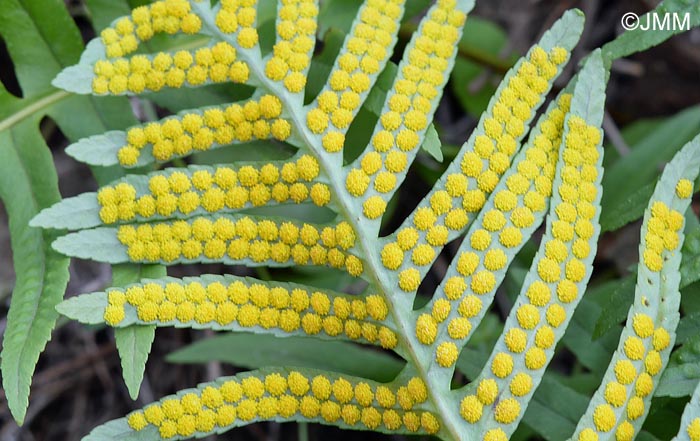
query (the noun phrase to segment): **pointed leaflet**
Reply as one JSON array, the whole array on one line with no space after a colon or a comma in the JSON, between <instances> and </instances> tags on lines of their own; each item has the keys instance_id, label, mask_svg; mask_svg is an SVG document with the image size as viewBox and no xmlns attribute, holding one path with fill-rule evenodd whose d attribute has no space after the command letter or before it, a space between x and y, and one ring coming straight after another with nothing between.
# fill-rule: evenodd
<instances>
[{"instance_id":1,"label":"pointed leaflet","mask_svg":"<svg viewBox=\"0 0 700 441\"><path fill-rule=\"evenodd\" d=\"M57 316L54 307L62 297L68 278L68 261L51 250L48 244L53 238L51 234L27 227L30 218L40 210L58 200L57 178L50 154L38 130L39 118L33 117L13 127L13 120L28 108L21 109L21 101L12 97L0 84L0 101L6 110L0 112L3 118L3 129L0 133L0 150L4 159L0 176L0 194L9 214L14 267L17 278L8 315L7 328L3 338L2 367L3 386L12 415L20 423L24 420L32 374L40 353L49 339ZM46 5L10 0L0 4L0 31L14 61L15 69L24 96L30 99L48 92L47 83L61 65L80 51L80 37L75 38L77 30L61 2L50 2Z\"/></svg>"},{"instance_id":2,"label":"pointed leaflet","mask_svg":"<svg viewBox=\"0 0 700 441\"><path fill-rule=\"evenodd\" d=\"M369 145L356 161L344 168L343 178L353 209L362 212L361 222L367 229L367 234L375 234L387 203L404 179L408 168L413 161L431 120L454 62L456 51L455 44L461 36L467 13L473 6L473 1L462 0L449 4L439 1L427 13L406 49L393 84L389 92ZM325 122L325 114L318 112L307 116L307 123L313 131L316 124ZM442 25L448 13L450 18Z\"/></svg>"},{"instance_id":3,"label":"pointed leaflet","mask_svg":"<svg viewBox=\"0 0 700 441\"><path fill-rule=\"evenodd\" d=\"M525 243L525 238L538 228L544 218L552 191L555 169L559 155L558 147L564 126L564 120L571 98L571 93L562 93L558 100L552 103L538 122L527 144L514 158L513 165L505 174L470 227L443 279L430 302L411 317L415 320L415 336L423 362L432 371L434 378L445 384L449 383L458 350L472 337L472 331L478 327L504 278L510 264Z\"/></svg>"},{"instance_id":4,"label":"pointed leaflet","mask_svg":"<svg viewBox=\"0 0 700 441\"><path fill-rule=\"evenodd\" d=\"M545 368L552 356L557 340L562 337L567 323L583 293L591 273L599 230L598 220L600 209L602 166L601 131L605 94L605 70L599 53L594 53L583 67L574 86L570 110L565 120L546 233L524 282L522 290L506 322L504 330L479 378L458 393L460 414L468 427L487 437L511 435L521 418L533 391L541 380Z\"/></svg>"},{"instance_id":5,"label":"pointed leaflet","mask_svg":"<svg viewBox=\"0 0 700 441\"><path fill-rule=\"evenodd\" d=\"M93 165L105 166L119 164L126 167L137 167L156 162L166 162L198 152L207 151L228 145L245 143L256 140L273 140L294 142L290 122L286 119L288 111L277 97L267 94L258 94L250 99L230 104L183 111L173 116L139 126L132 127L125 132L113 131L83 139L69 146L66 151L77 160Z\"/></svg>"},{"instance_id":6,"label":"pointed leaflet","mask_svg":"<svg viewBox=\"0 0 700 441\"><path fill-rule=\"evenodd\" d=\"M57 180L50 153L38 130L38 120L34 118L0 134L0 149L3 159L3 170L0 174L0 195L9 215L15 273L17 277L7 318L7 327L3 337L2 366L3 386L10 410L17 421L22 423L28 403L29 389L32 374L40 353L50 338L57 316L54 307L61 300L69 277L68 268L69 260L52 250L49 245L55 234L28 227L29 220L42 208L59 199Z\"/></svg>"},{"instance_id":7,"label":"pointed leaflet","mask_svg":"<svg viewBox=\"0 0 700 441\"><path fill-rule=\"evenodd\" d=\"M37 230L26 226L29 217L57 200L56 175L48 152L39 133L38 118L47 113L56 121L65 135L70 139L121 126L133 121L126 101L117 100L99 101L93 99L73 97L62 91L57 91L49 86L49 82L60 68L76 60L82 47L81 35L61 1L38 2L9 0L0 4L0 32L11 55L22 91L23 99L15 99L0 86L0 137L9 157L14 155L17 160L6 160L2 173L7 180L2 194L11 219L13 236L27 240L32 236L37 245L14 250L15 269L18 274L16 294L10 306L4 344L2 374L10 409L19 421L23 418L30 377L37 357L44 345L54 324L55 316L54 306L60 299L66 284L68 262L54 255L50 247L43 247L40 242L44 240L51 241L54 235L44 236ZM47 278L42 285L27 280L37 268L45 268ZM10 335L19 341L16 345L9 342ZM26 271L22 268L29 264L33 269ZM39 202L33 209L30 201ZM14 209L19 204L23 207L20 211ZM10 383L20 384L21 388L14 387ZM31 215L25 211L30 209L35 211Z\"/></svg>"},{"instance_id":8,"label":"pointed leaflet","mask_svg":"<svg viewBox=\"0 0 700 441\"><path fill-rule=\"evenodd\" d=\"M329 164L333 164L330 168L339 168L342 163L342 155L338 154L343 150L347 130L376 81L388 62L397 39L396 35L404 9L404 0L388 2L384 8L370 2L361 4L325 85L314 101L304 108L306 128L305 136L310 142L310 146L321 154L322 150L333 155L324 155Z\"/></svg>"},{"instance_id":9,"label":"pointed leaflet","mask_svg":"<svg viewBox=\"0 0 700 441\"><path fill-rule=\"evenodd\" d=\"M143 377L146 363L155 335L155 327L151 325L134 325L115 330L115 339L121 362L122 374L132 399L136 400ZM166 273L165 267L157 265L122 265L113 267L112 285L117 286L124 286L144 278L165 277Z\"/></svg>"},{"instance_id":10,"label":"pointed leaflet","mask_svg":"<svg viewBox=\"0 0 700 441\"><path fill-rule=\"evenodd\" d=\"M672 441L693 441L700 438L700 385L695 390L690 401L686 406L682 416L680 428L678 434Z\"/></svg>"},{"instance_id":11,"label":"pointed leaflet","mask_svg":"<svg viewBox=\"0 0 700 441\"><path fill-rule=\"evenodd\" d=\"M569 11L544 35L542 39L507 75L492 99L489 107L476 129L447 170L420 204L406 219L396 232L382 240L382 262L385 268L396 271L386 273L390 284L398 284L404 291L413 292L445 243L455 238L471 224L475 213L479 212L509 166L518 149L520 140L525 134L537 107L542 103L547 92L568 58L568 52L578 39L584 22L579 12ZM424 257L416 260L412 255L420 253ZM545 137L553 134L557 130L550 130ZM446 236L440 240L434 237Z\"/></svg>"},{"instance_id":12,"label":"pointed leaflet","mask_svg":"<svg viewBox=\"0 0 700 441\"><path fill-rule=\"evenodd\" d=\"M298 173L298 169L318 170L317 162L308 155L297 156L286 161L252 162L236 162L235 166L220 165L214 166L194 166L167 169L143 175L129 175L100 188L97 193L84 193L78 196L66 199L44 210L32 220L31 225L46 228L84 229L107 224L141 222L152 220L181 219L215 213L234 213L256 207L289 204L313 203L318 206L333 206L334 202L325 178L316 173ZM121 197L127 190L130 194L128 200Z\"/></svg>"},{"instance_id":13,"label":"pointed leaflet","mask_svg":"<svg viewBox=\"0 0 700 441\"><path fill-rule=\"evenodd\" d=\"M391 383L379 383L369 380L308 368L266 368L229 377L223 377L213 382L200 384L197 388L183 390L118 420L114 420L96 428L84 441L135 440L181 437L202 437L208 434L219 434L236 427L258 421L307 421L360 430L371 430L386 433L403 434L422 433L435 434L439 429L439 420L429 409L425 384L416 377L400 377Z\"/></svg>"},{"instance_id":14,"label":"pointed leaflet","mask_svg":"<svg viewBox=\"0 0 700 441\"><path fill-rule=\"evenodd\" d=\"M675 330L679 320L680 248L683 242L684 213L689 206L695 180L700 170L700 137L696 137L680 150L666 167L658 183L645 213L639 249L640 260L634 302L628 313L627 324L600 387L593 397L586 413L579 423L573 438L584 436L596 436L602 440L630 437L639 431L647 413L662 370L666 366L675 338Z\"/></svg>"},{"instance_id":15,"label":"pointed leaflet","mask_svg":"<svg viewBox=\"0 0 700 441\"><path fill-rule=\"evenodd\" d=\"M60 313L84 323L104 323L117 328L129 328L144 324L162 327L187 327L220 331L245 331L282 337L295 336L315 336L325 339L343 339L381 346L386 349L394 349L399 343L392 320L388 316L388 306L379 295L350 296L297 284L270 282L232 276L207 275L181 279L169 278L146 280L117 289L78 296L59 305Z\"/></svg>"},{"instance_id":16,"label":"pointed leaflet","mask_svg":"<svg viewBox=\"0 0 700 441\"><path fill-rule=\"evenodd\" d=\"M57 250L67 255L112 263L165 263L222 262L228 264L245 264L251 266L268 266L313 265L344 269L353 276L360 276L364 270L363 262L358 254L360 250L355 248L356 236L349 224L345 221L327 224L314 224L278 217L234 215L200 216L186 220L142 224L137 226L125 225L115 228L99 228L84 230L60 237L51 244Z\"/></svg>"}]
</instances>

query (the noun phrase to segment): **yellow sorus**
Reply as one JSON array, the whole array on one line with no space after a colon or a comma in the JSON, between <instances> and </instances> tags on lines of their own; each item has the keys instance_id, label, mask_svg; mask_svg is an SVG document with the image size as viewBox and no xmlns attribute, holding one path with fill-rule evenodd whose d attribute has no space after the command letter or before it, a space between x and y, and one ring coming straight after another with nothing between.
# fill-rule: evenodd
<instances>
[{"instance_id":1,"label":"yellow sorus","mask_svg":"<svg viewBox=\"0 0 700 441\"><path fill-rule=\"evenodd\" d=\"M680 179L676 185L676 194L679 198L684 199L691 197L693 192L693 184L690 180L686 179Z\"/></svg>"},{"instance_id":2,"label":"yellow sorus","mask_svg":"<svg viewBox=\"0 0 700 441\"><path fill-rule=\"evenodd\" d=\"M590 428L585 428L587 429L582 430L579 435L578 437L578 441L598 441L599 438L597 432Z\"/></svg>"},{"instance_id":3,"label":"yellow sorus","mask_svg":"<svg viewBox=\"0 0 700 441\"><path fill-rule=\"evenodd\" d=\"M607 432L611 430L615 427L616 423L616 418L615 413L611 406L606 404L603 404L596 407L593 413L593 421L597 430L601 432Z\"/></svg>"},{"instance_id":4,"label":"yellow sorus","mask_svg":"<svg viewBox=\"0 0 700 441\"><path fill-rule=\"evenodd\" d=\"M525 355L525 364L528 369L533 370L537 370L542 368L547 362L547 358L544 350L538 347L535 347L528 349Z\"/></svg>"},{"instance_id":5,"label":"yellow sorus","mask_svg":"<svg viewBox=\"0 0 700 441\"><path fill-rule=\"evenodd\" d=\"M649 395L652 391L654 387L653 379L648 373L644 372L640 374L635 383L635 394L639 397L645 397Z\"/></svg>"},{"instance_id":6,"label":"yellow sorus","mask_svg":"<svg viewBox=\"0 0 700 441\"><path fill-rule=\"evenodd\" d=\"M700 418L695 417L686 427L686 431L691 441L700 441Z\"/></svg>"},{"instance_id":7,"label":"yellow sorus","mask_svg":"<svg viewBox=\"0 0 700 441\"><path fill-rule=\"evenodd\" d=\"M623 441L632 441L634 436L635 431L633 425L628 421L622 421L616 430L615 437L616 435L616 440Z\"/></svg>"},{"instance_id":8,"label":"yellow sorus","mask_svg":"<svg viewBox=\"0 0 700 441\"><path fill-rule=\"evenodd\" d=\"M426 345L432 344L435 340L438 330L438 325L434 317L428 314L421 314L418 318L416 322L416 331L415 331L417 339L422 343Z\"/></svg>"},{"instance_id":9,"label":"yellow sorus","mask_svg":"<svg viewBox=\"0 0 700 441\"><path fill-rule=\"evenodd\" d=\"M617 382L609 382L605 388L604 396L606 401L614 407L618 407L622 406L625 402L627 398L627 390L624 386Z\"/></svg>"},{"instance_id":10,"label":"yellow sorus","mask_svg":"<svg viewBox=\"0 0 700 441\"><path fill-rule=\"evenodd\" d=\"M624 347L625 355L631 360L641 360L644 356L646 349L644 346L644 342L636 337L629 337L625 340Z\"/></svg>"},{"instance_id":11,"label":"yellow sorus","mask_svg":"<svg viewBox=\"0 0 700 441\"><path fill-rule=\"evenodd\" d=\"M665 349L669 346L671 339L670 335L666 329L662 328L658 328L653 332L653 336L652 340L654 349L658 351L661 351Z\"/></svg>"},{"instance_id":12,"label":"yellow sorus","mask_svg":"<svg viewBox=\"0 0 700 441\"><path fill-rule=\"evenodd\" d=\"M504 378L508 376L512 372L513 368L513 360L511 356L503 352L498 352L494 357L491 364L491 370L496 377L500 378Z\"/></svg>"},{"instance_id":13,"label":"yellow sorus","mask_svg":"<svg viewBox=\"0 0 700 441\"><path fill-rule=\"evenodd\" d=\"M478 400L476 396L472 395L468 395L461 401L460 408L460 415L468 422L473 424L477 422L481 418L483 411L483 404Z\"/></svg>"},{"instance_id":14,"label":"yellow sorus","mask_svg":"<svg viewBox=\"0 0 700 441\"><path fill-rule=\"evenodd\" d=\"M645 314L638 313L634 315L633 320L633 329L638 336L642 338L646 338L651 336L654 332L654 323L652 318Z\"/></svg>"},{"instance_id":15,"label":"yellow sorus","mask_svg":"<svg viewBox=\"0 0 700 441\"><path fill-rule=\"evenodd\" d=\"M514 396L520 397L528 394L532 389L533 384L531 376L525 373L517 373L514 377L510 384L509 388L511 392Z\"/></svg>"},{"instance_id":16,"label":"yellow sorus","mask_svg":"<svg viewBox=\"0 0 700 441\"><path fill-rule=\"evenodd\" d=\"M616 362L614 369L615 375L618 382L624 385L631 384L635 379L637 375L637 371L633 364L628 360L620 360Z\"/></svg>"},{"instance_id":17,"label":"yellow sorus","mask_svg":"<svg viewBox=\"0 0 700 441\"><path fill-rule=\"evenodd\" d=\"M505 333L504 341L506 345L510 351L516 353L520 353L524 351L527 344L527 335L522 329L516 328L512 328Z\"/></svg>"},{"instance_id":18,"label":"yellow sorus","mask_svg":"<svg viewBox=\"0 0 700 441\"><path fill-rule=\"evenodd\" d=\"M479 382L477 388L476 395L479 401L484 404L487 405L493 404L497 397L499 392L498 385L495 380L491 379L484 379Z\"/></svg>"},{"instance_id":19,"label":"yellow sorus","mask_svg":"<svg viewBox=\"0 0 700 441\"><path fill-rule=\"evenodd\" d=\"M491 429L486 432L484 436L484 441L507 441L508 437L507 436L503 430L499 428L495 428L497 429Z\"/></svg>"},{"instance_id":20,"label":"yellow sorus","mask_svg":"<svg viewBox=\"0 0 700 441\"><path fill-rule=\"evenodd\" d=\"M627 406L627 417L631 420L635 420L639 418L644 414L645 410L645 406L644 401L642 398L636 396L629 399Z\"/></svg>"},{"instance_id":21,"label":"yellow sorus","mask_svg":"<svg viewBox=\"0 0 700 441\"><path fill-rule=\"evenodd\" d=\"M536 306L545 306L550 300L551 296L551 292L549 286L541 281L535 281L527 288L526 295L532 304Z\"/></svg>"},{"instance_id":22,"label":"yellow sorus","mask_svg":"<svg viewBox=\"0 0 700 441\"><path fill-rule=\"evenodd\" d=\"M148 424L148 422L144 416L143 412L134 412L127 417L127 422L130 428L134 430L139 431L145 428Z\"/></svg>"},{"instance_id":23,"label":"yellow sorus","mask_svg":"<svg viewBox=\"0 0 700 441\"><path fill-rule=\"evenodd\" d=\"M660 355L658 351L652 349L646 356L644 360L644 364L646 372L650 375L653 376L657 375L661 370L663 366L663 362Z\"/></svg>"},{"instance_id":24,"label":"yellow sorus","mask_svg":"<svg viewBox=\"0 0 700 441\"><path fill-rule=\"evenodd\" d=\"M520 413L520 406L519 402L515 399L511 398L505 398L499 402L496 406L494 413L494 418L500 423L505 424L509 424L515 421Z\"/></svg>"},{"instance_id":25,"label":"yellow sorus","mask_svg":"<svg viewBox=\"0 0 700 441\"><path fill-rule=\"evenodd\" d=\"M436 350L436 360L439 365L443 367L448 367L453 366L457 359L459 355L459 351L456 345L452 342L444 342L439 344Z\"/></svg>"}]
</instances>

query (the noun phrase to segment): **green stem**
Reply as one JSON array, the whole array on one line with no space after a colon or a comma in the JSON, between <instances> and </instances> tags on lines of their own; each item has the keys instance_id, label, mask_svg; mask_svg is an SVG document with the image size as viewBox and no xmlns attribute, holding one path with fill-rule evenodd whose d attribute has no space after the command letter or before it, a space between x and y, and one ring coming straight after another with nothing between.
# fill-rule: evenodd
<instances>
[{"instance_id":1,"label":"green stem","mask_svg":"<svg viewBox=\"0 0 700 441\"><path fill-rule=\"evenodd\" d=\"M2 120L0 120L0 132L8 129L39 111L47 108L54 104L67 98L73 94L62 90L56 90L43 96L17 112Z\"/></svg>"},{"instance_id":2,"label":"green stem","mask_svg":"<svg viewBox=\"0 0 700 441\"><path fill-rule=\"evenodd\" d=\"M298 432L298 441L309 441L308 426L308 424L304 422L300 422L297 424Z\"/></svg>"}]
</instances>

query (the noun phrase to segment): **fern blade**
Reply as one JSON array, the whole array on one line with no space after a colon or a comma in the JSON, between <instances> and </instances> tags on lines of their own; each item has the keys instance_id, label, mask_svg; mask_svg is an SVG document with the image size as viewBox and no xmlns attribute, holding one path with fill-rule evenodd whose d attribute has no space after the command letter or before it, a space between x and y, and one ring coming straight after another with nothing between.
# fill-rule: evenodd
<instances>
[{"instance_id":1,"label":"fern blade","mask_svg":"<svg viewBox=\"0 0 700 441\"><path fill-rule=\"evenodd\" d=\"M658 377L668 361L675 338L675 332L679 319L680 295L679 291L681 254L679 250L684 240L683 228L684 222L683 212L688 208L693 189L693 183L700 171L700 137L696 137L681 150L665 168L645 211L639 250L640 259L634 301L629 311L626 324L615 352L599 388L594 395L585 414L577 426L573 439L594 435L601 439L632 436L640 430L648 412L653 393L658 384Z\"/></svg>"},{"instance_id":2,"label":"fern blade","mask_svg":"<svg viewBox=\"0 0 700 441\"><path fill-rule=\"evenodd\" d=\"M455 238L470 226L509 167L517 150L517 144L527 130L535 108L540 104L551 84L559 73L566 58L561 58L575 43L581 30L583 20L574 12L569 12L545 35L536 47L507 74L476 129L462 148L454 161L429 193L395 233L382 240L383 252L391 252L395 256L387 268L397 272L391 274L392 282L399 285L407 294L415 291L417 281L421 280L445 244ZM531 78L532 70L537 71L532 59L536 51L542 64L542 73L547 76L546 85L539 95L526 88L530 92L528 99L533 108L529 110L524 102L515 98L522 90L514 86L525 82L524 78ZM513 117L525 129L516 138L505 132L500 138L495 131L503 130L499 121L511 114L511 110L517 113L523 121ZM432 252L432 258L426 258L418 265L408 259L408 251L414 254L420 251L424 254ZM445 239L436 241L433 237L439 228L447 235ZM553 60L556 51L558 64L547 60L548 55ZM489 135L486 134L485 124L489 126ZM412 279L412 283L401 279ZM564 44L563 48L555 45ZM495 111L498 118L493 117Z\"/></svg>"},{"instance_id":3,"label":"fern blade","mask_svg":"<svg viewBox=\"0 0 700 441\"><path fill-rule=\"evenodd\" d=\"M541 381L545 368L552 356L556 342L562 337L568 320L581 297L591 274L599 228L602 168L602 136L600 132L605 94L605 71L600 53L594 53L584 66L574 87L570 110L564 126L547 230L523 285L520 295L509 315L504 330L480 376L471 384L456 394L460 397L460 414L468 427L476 429L484 436L510 436L523 416L531 395Z\"/></svg>"},{"instance_id":4,"label":"fern blade","mask_svg":"<svg viewBox=\"0 0 700 441\"><path fill-rule=\"evenodd\" d=\"M309 155L298 155L286 161L252 162L238 162L233 166L222 165L212 166L192 166L167 169L145 175L129 175L100 188L97 193L85 193L75 197L66 199L43 211L32 221L32 225L45 228L82 229L105 225L139 223L172 219L185 219L198 216L225 213L235 213L254 208L296 204L312 204L320 208L333 208L336 203L324 176L320 176L318 162Z\"/></svg>"},{"instance_id":5,"label":"fern blade","mask_svg":"<svg viewBox=\"0 0 700 441\"><path fill-rule=\"evenodd\" d=\"M371 430L385 433L404 434L436 433L439 427L437 418L428 405L425 384L417 378L403 379L384 384L360 378L312 369L286 369L266 368L229 377L223 377L213 382L200 384L197 388L183 390L124 418L112 421L96 429L83 440L108 441L113 439L144 440L196 437L222 433L232 428L258 421L289 421L314 422L358 430Z\"/></svg>"},{"instance_id":6,"label":"fern blade","mask_svg":"<svg viewBox=\"0 0 700 441\"><path fill-rule=\"evenodd\" d=\"M232 276L206 275L181 279L166 277L128 285L123 288L81 295L65 301L56 308L64 315L87 324L103 323L118 328L146 325L266 334L280 337L297 336L311 336L324 339L342 339L380 346L386 349L396 349L400 343L386 303L380 295L369 293L358 296L345 295L304 285L276 282L263 282L255 279Z\"/></svg>"},{"instance_id":7,"label":"fern blade","mask_svg":"<svg viewBox=\"0 0 700 441\"><path fill-rule=\"evenodd\" d=\"M0 197L5 205L9 216L14 268L16 275L16 280L7 317L7 325L3 338L2 360L1 364L3 384L10 411L15 419L21 424L26 413L32 376L40 354L49 340L57 318L55 307L62 299L69 277L68 269L69 261L51 249L48 244L56 236L52 233L38 230L28 226L29 219L43 207L60 199L55 169L52 163L51 155L38 129L39 120L34 118L16 126L11 130L0 133L0 142L3 147L4 165L0 174Z\"/></svg>"},{"instance_id":8,"label":"fern blade","mask_svg":"<svg viewBox=\"0 0 700 441\"><path fill-rule=\"evenodd\" d=\"M676 437L674 437L672 441L693 441L700 437L700 387L696 387L690 401L685 408L682 415L680 429Z\"/></svg>"}]
</instances>

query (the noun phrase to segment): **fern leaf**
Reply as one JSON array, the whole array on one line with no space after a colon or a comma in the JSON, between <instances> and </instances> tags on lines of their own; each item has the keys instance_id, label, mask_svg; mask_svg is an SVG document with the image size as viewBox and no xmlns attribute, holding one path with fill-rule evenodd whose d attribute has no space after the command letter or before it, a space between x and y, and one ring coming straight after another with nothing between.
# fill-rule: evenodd
<instances>
[{"instance_id":1,"label":"fern leaf","mask_svg":"<svg viewBox=\"0 0 700 441\"><path fill-rule=\"evenodd\" d=\"M388 315L388 307L382 297L375 294L352 296L302 285L276 282L262 282L254 279L231 276L206 275L181 279L166 277L129 285L123 289L115 289L83 295L69 299L58 306L59 311L70 318L89 324L103 323L120 328L141 325L171 326L222 331L244 331L279 336L316 336L320 338L343 339L377 345L392 350L399 344L392 319Z\"/></svg>"},{"instance_id":2,"label":"fern leaf","mask_svg":"<svg viewBox=\"0 0 700 441\"><path fill-rule=\"evenodd\" d=\"M115 330L115 341L120 358L123 377L131 398L136 400L145 371L145 367L155 336L155 326L151 325L140 326L135 325ZM157 265L121 265L112 267L113 278L111 283L116 286L124 286L145 277L164 277L166 273L165 267ZM56 306L59 313L61 304Z\"/></svg>"},{"instance_id":3,"label":"fern leaf","mask_svg":"<svg viewBox=\"0 0 700 441\"><path fill-rule=\"evenodd\" d=\"M318 162L309 155L298 155L286 161L272 161L264 163L249 163L237 162L235 166L193 166L168 169L144 175L130 175L103 187L96 193L84 193L78 196L66 199L43 211L31 221L31 225L47 228L81 229L107 225L170 219L184 219L195 216L216 213L236 213L254 207L309 203L321 207L331 207L335 205L326 178L319 175Z\"/></svg>"},{"instance_id":4,"label":"fern leaf","mask_svg":"<svg viewBox=\"0 0 700 441\"><path fill-rule=\"evenodd\" d=\"M171 264L175 263L220 262L228 264L245 264L249 266L265 266L313 265L344 269L353 276L360 276L364 270L363 262L355 253L355 234L347 222L325 225L305 223L268 217L219 215L215 218L202 216L179 221L144 224L137 227L126 225L115 228L99 228L78 231L59 238L53 242L53 247L66 255L111 263L121 263L130 262Z\"/></svg>"},{"instance_id":5,"label":"fern leaf","mask_svg":"<svg viewBox=\"0 0 700 441\"><path fill-rule=\"evenodd\" d=\"M274 91L280 96L296 108L302 106L308 71L315 46L315 35L317 28L318 0L304 0L295 5L280 0L277 5L276 30L276 42L273 48L273 52L261 62L265 67L265 74L270 81L270 90Z\"/></svg>"},{"instance_id":6,"label":"fern leaf","mask_svg":"<svg viewBox=\"0 0 700 441\"><path fill-rule=\"evenodd\" d=\"M627 318L627 323L622 333L618 347L609 365L600 387L594 395L574 434L574 440L594 436L599 439L630 438L639 431L645 419L661 372L666 365L675 339L675 332L679 319L680 248L684 239L683 228L685 220L683 214L689 206L695 180L700 170L700 137L696 137L682 149L665 168L645 212L641 233L642 241L639 248L640 262L634 301Z\"/></svg>"},{"instance_id":7,"label":"fern leaf","mask_svg":"<svg viewBox=\"0 0 700 441\"><path fill-rule=\"evenodd\" d=\"M180 112L177 116L169 117L159 121L133 127L125 131L113 131L83 139L67 148L66 152L77 160L93 165L106 166L119 164L126 167L138 167L154 162L166 162L198 152L207 151L229 145L245 143L256 140L273 140L295 142L291 137L291 124L287 118L280 99L273 95L265 94L241 102Z\"/></svg>"},{"instance_id":8,"label":"fern leaf","mask_svg":"<svg viewBox=\"0 0 700 441\"><path fill-rule=\"evenodd\" d=\"M439 422L429 406L425 384L417 377L400 379L392 383L379 383L369 380L312 369L278 369L268 368L219 379L214 382L200 384L197 388L180 391L121 419L112 421L96 429L84 440L142 440L146 439L200 437L223 432L237 426L257 421L311 421L347 428L397 434L437 433Z\"/></svg>"},{"instance_id":9,"label":"fern leaf","mask_svg":"<svg viewBox=\"0 0 700 441\"><path fill-rule=\"evenodd\" d=\"M562 337L574 309L582 296L591 273L599 228L598 221L600 210L602 167L601 130L605 92L605 71L600 53L594 53L584 66L574 88L569 113L563 124L560 155L551 203L547 230L530 270L526 276L521 293L506 321L504 331L480 376L463 391L457 392L461 396L460 413L469 426L474 425L485 436L510 436L521 419L530 397L542 378L545 368L552 356L556 342Z\"/></svg>"},{"instance_id":10,"label":"fern leaf","mask_svg":"<svg viewBox=\"0 0 700 441\"><path fill-rule=\"evenodd\" d=\"M59 199L56 176L49 151L38 129L38 119L34 118L0 134L3 153L3 166L0 175L0 195L9 215L14 267L17 276L7 318L7 327L3 337L2 361L1 365L3 384L9 407L16 420L21 424L28 406L29 388L34 369L40 355L51 336L57 317L54 307L62 298L68 279L68 260L51 249L49 243L56 237L53 233L33 229L27 225L32 216L42 207Z\"/></svg>"},{"instance_id":11,"label":"fern leaf","mask_svg":"<svg viewBox=\"0 0 700 441\"><path fill-rule=\"evenodd\" d=\"M472 1L458 1L453 14L454 19L440 29L439 19L447 11L439 4L434 5L429 11L408 45L392 87L386 98L385 104L367 149L356 161L344 170L345 189L353 199L355 209L363 213L365 227L370 232L378 231L380 218L386 209L386 204L405 177L408 167L412 162L423 139L447 78L447 73L451 70L456 52L455 44L461 36L461 30L468 11L474 6ZM441 39L435 44L431 39L439 35ZM431 51L435 52L434 56L427 56ZM422 75L425 80L419 83Z\"/></svg>"},{"instance_id":12,"label":"fern leaf","mask_svg":"<svg viewBox=\"0 0 700 441\"><path fill-rule=\"evenodd\" d=\"M42 209L60 200L56 172L48 149L39 129L40 119L47 115L54 119L68 137L88 136L94 130L106 130L129 120L128 103L118 100L108 103L99 103L84 97L77 98L49 86L50 80L62 67L71 63L79 56L82 46L81 35L62 2L37 3L9 0L0 3L0 35L12 59L12 64L22 91L22 98L15 97L0 83L0 149L3 159L0 169L0 196L10 219L14 269L17 276L7 318L7 327L3 337L2 368L3 387L10 411L17 422L22 423L27 408L31 379L37 360L51 336L57 317L54 307L62 298L68 278L68 261L47 246L55 237L54 232L43 232L28 226L28 221ZM79 113L85 119L79 122L73 116Z\"/></svg>"},{"instance_id":13,"label":"fern leaf","mask_svg":"<svg viewBox=\"0 0 700 441\"><path fill-rule=\"evenodd\" d=\"M308 131L305 135L308 139L321 140L310 145L321 145L325 153L331 153L327 160L332 162L332 167L339 168L342 163L342 155L333 153L341 153L344 146L346 131L357 114L362 103L366 100L371 89L388 62L397 39L396 35L404 10L404 0L388 3L385 10L366 2L361 5L340 51L340 55L335 61L326 83L313 102L304 109L305 121Z\"/></svg>"},{"instance_id":14,"label":"fern leaf","mask_svg":"<svg viewBox=\"0 0 700 441\"><path fill-rule=\"evenodd\" d=\"M671 441L691 441L700 438L700 387L696 387L690 401L686 406L682 415L680 429L677 436Z\"/></svg>"},{"instance_id":15,"label":"fern leaf","mask_svg":"<svg viewBox=\"0 0 700 441\"><path fill-rule=\"evenodd\" d=\"M453 64L466 15L473 6L473 0L440 0L428 10L409 42L398 67L389 63L405 7L404 0L369 0L361 4L346 38L332 36L322 56L325 67L310 74L320 9L317 0L280 1L228 0L215 3L192 0L163 0L137 8L113 22L87 48L79 63L57 76L55 83L75 92L102 95L126 95L228 82L252 94L245 101L184 111L172 117L81 141L68 148L72 156L93 164L119 164L126 168L167 161L233 144L283 142L291 157L270 161L170 168L142 176L128 176L91 193L64 201L37 215L31 225L79 230L55 240L53 247L66 255L115 263L123 262L169 264L203 262L277 267L312 265L343 269L366 288L356 297L303 285L215 275L180 279L161 277L68 299L57 307L60 312L79 321L116 327L130 392L136 394L155 326L258 333L262 338L299 337L357 342L389 349L406 360L405 368L388 384L315 369L264 368L187 389L95 430L87 439L150 439L202 437L256 421L311 421L347 428L402 434L431 434L446 439L504 440L513 433L588 282L599 231L602 119L606 72L600 51L593 52L576 78L533 124L534 117L567 62L584 26L581 11L568 11L508 73L475 130L437 185L392 236L378 238L380 221L422 143L440 146L430 123ZM548 205L551 216L544 239L502 336L481 375L472 384L453 392L450 385L458 354L481 321L511 261L544 218ZM467 235L435 296L423 309L413 311L416 290L443 247L463 233ZM156 33L191 35L191 46L140 56ZM320 210L328 216L289 219L292 203ZM643 259L653 267L663 257L650 254ZM344 167L343 158L360 155Z\"/></svg>"},{"instance_id":16,"label":"fern leaf","mask_svg":"<svg viewBox=\"0 0 700 441\"><path fill-rule=\"evenodd\" d=\"M407 292L414 292L425 274L445 243L455 238L473 222L474 214L479 212L509 166L537 108L541 104L568 57L568 51L575 45L582 28L583 20L579 13L571 11L565 14L530 52L506 75L479 124L456 158L429 193L396 232L383 240L382 256L384 267L397 273L391 275L391 281ZM419 247L423 248L423 254L432 254L426 258L409 260L407 254L412 250L415 255ZM518 95L524 84L536 85L537 93L527 86L528 93L522 96ZM447 237L438 239L434 236Z\"/></svg>"},{"instance_id":17,"label":"fern leaf","mask_svg":"<svg viewBox=\"0 0 700 441\"><path fill-rule=\"evenodd\" d=\"M220 16L233 13L226 8L184 0L167 5L163 2L135 8L130 16L120 18L101 31L100 38L90 42L80 59L80 63L64 70L53 81L54 86L79 94L118 95L157 91L165 88L194 87L223 82L246 83L250 75L249 60L259 60L258 34L256 28L256 9L250 6L240 13L243 17L239 27L237 19L235 29L219 30L213 22ZM154 35L163 33L212 36L217 33L222 41L218 49L203 47L197 49L162 52L155 55L132 55L146 42L152 39ZM244 41L243 46L238 43Z\"/></svg>"},{"instance_id":18,"label":"fern leaf","mask_svg":"<svg viewBox=\"0 0 700 441\"><path fill-rule=\"evenodd\" d=\"M505 174L470 227L433 298L424 308L414 313L415 340L423 347L423 360L445 384L449 382L459 349L471 336L471 330L478 327L506 274L509 264L525 243L524 238L532 234L543 221L551 194L555 168L559 156L557 148L561 139L565 115L569 108L572 94L564 93L557 102L553 102L536 126L531 139L514 160L513 165ZM542 133L542 127L549 127L547 134Z\"/></svg>"}]
</instances>

